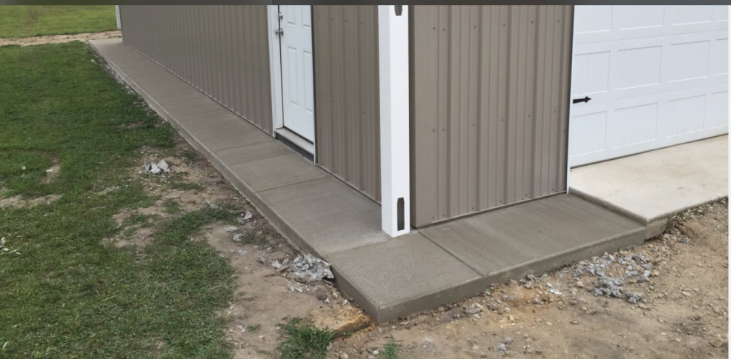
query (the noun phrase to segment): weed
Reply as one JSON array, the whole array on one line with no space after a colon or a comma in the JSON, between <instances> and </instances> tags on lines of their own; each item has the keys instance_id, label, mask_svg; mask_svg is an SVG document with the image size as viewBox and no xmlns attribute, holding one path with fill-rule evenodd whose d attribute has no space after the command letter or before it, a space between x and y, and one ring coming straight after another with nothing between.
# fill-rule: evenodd
<instances>
[{"instance_id":1,"label":"weed","mask_svg":"<svg viewBox=\"0 0 731 359\"><path fill-rule=\"evenodd\" d=\"M300 318L293 318L287 324L280 326L286 339L277 347L281 354L279 359L316 359L325 358L328 344L332 340L334 333L330 331L318 329L311 324L304 324Z\"/></svg>"},{"instance_id":2,"label":"weed","mask_svg":"<svg viewBox=\"0 0 731 359\"><path fill-rule=\"evenodd\" d=\"M168 185L173 189L187 191L199 191L203 189L202 186L196 183L181 181L183 180L174 180Z\"/></svg>"},{"instance_id":3,"label":"weed","mask_svg":"<svg viewBox=\"0 0 731 359\"><path fill-rule=\"evenodd\" d=\"M148 219L152 217L147 215L136 213L135 213L131 215L123 222L123 224L128 226L135 225L142 225L148 222Z\"/></svg>"},{"instance_id":4,"label":"weed","mask_svg":"<svg viewBox=\"0 0 731 359\"><path fill-rule=\"evenodd\" d=\"M242 245L243 244L258 245L262 245L267 243L267 241L266 237L258 235L255 233L250 232L245 234L241 240Z\"/></svg>"},{"instance_id":5,"label":"weed","mask_svg":"<svg viewBox=\"0 0 731 359\"><path fill-rule=\"evenodd\" d=\"M261 325L259 324L255 324L253 325L248 325L246 328L246 330L252 333L256 333L261 327Z\"/></svg>"},{"instance_id":6,"label":"weed","mask_svg":"<svg viewBox=\"0 0 731 359\"><path fill-rule=\"evenodd\" d=\"M178 202L174 200L168 199L163 204L166 213L171 214L175 214L180 212L181 211L181 207L179 203Z\"/></svg>"},{"instance_id":7,"label":"weed","mask_svg":"<svg viewBox=\"0 0 731 359\"><path fill-rule=\"evenodd\" d=\"M380 351L381 356L385 359L400 359L399 353L401 352L402 346L401 342L391 339L384 347L382 351Z\"/></svg>"}]
</instances>

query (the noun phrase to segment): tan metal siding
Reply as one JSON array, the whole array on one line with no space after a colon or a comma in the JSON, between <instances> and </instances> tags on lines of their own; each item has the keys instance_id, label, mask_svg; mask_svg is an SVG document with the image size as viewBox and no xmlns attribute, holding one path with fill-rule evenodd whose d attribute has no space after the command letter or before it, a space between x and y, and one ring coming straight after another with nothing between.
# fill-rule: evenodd
<instances>
[{"instance_id":1,"label":"tan metal siding","mask_svg":"<svg viewBox=\"0 0 731 359\"><path fill-rule=\"evenodd\" d=\"M565 192L570 70L573 6L413 6L411 23L411 130L412 222L417 227L468 214L557 193Z\"/></svg>"},{"instance_id":2,"label":"tan metal siding","mask_svg":"<svg viewBox=\"0 0 731 359\"><path fill-rule=\"evenodd\" d=\"M378 77L378 19L376 6L313 6L313 38L315 69L317 158L318 164L343 180L377 201L381 198L380 172L379 82Z\"/></svg>"},{"instance_id":3,"label":"tan metal siding","mask_svg":"<svg viewBox=\"0 0 731 359\"><path fill-rule=\"evenodd\" d=\"M266 6L245 5L185 6L145 6L121 5L120 10L123 24L123 41L242 117L269 133L273 133L267 15Z\"/></svg>"}]
</instances>

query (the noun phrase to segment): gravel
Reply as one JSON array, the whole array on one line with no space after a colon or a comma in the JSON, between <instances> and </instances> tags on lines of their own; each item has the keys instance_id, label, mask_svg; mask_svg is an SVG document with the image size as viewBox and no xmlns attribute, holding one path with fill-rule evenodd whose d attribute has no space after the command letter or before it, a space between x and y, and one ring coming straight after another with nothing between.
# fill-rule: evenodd
<instances>
[{"instance_id":1,"label":"gravel","mask_svg":"<svg viewBox=\"0 0 731 359\"><path fill-rule=\"evenodd\" d=\"M288 278L301 283L309 283L325 279L333 280L334 276L330 268L330 264L310 254L303 255L298 255L292 262L289 268Z\"/></svg>"}]
</instances>

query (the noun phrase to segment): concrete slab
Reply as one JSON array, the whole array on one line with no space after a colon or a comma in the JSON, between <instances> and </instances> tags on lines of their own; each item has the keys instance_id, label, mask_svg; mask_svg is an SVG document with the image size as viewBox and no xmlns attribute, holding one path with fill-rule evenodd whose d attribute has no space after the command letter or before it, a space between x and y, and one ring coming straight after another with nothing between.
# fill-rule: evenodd
<instances>
[{"instance_id":1,"label":"concrete slab","mask_svg":"<svg viewBox=\"0 0 731 359\"><path fill-rule=\"evenodd\" d=\"M346 293L353 293L357 303L369 303L366 311L372 315L377 322L385 322L414 312L431 308L436 304L450 302L484 289L485 285L480 275L418 233L413 233L389 241L333 254L326 257L335 269L338 283L345 287Z\"/></svg>"},{"instance_id":2,"label":"concrete slab","mask_svg":"<svg viewBox=\"0 0 731 359\"><path fill-rule=\"evenodd\" d=\"M224 117L215 118L181 124L187 131L207 148L211 151L217 151L225 149L239 147L265 142L271 142L275 141L272 137L261 131L236 115L228 115ZM166 107L169 108L176 108L177 104Z\"/></svg>"},{"instance_id":3,"label":"concrete slab","mask_svg":"<svg viewBox=\"0 0 731 359\"><path fill-rule=\"evenodd\" d=\"M299 154L293 153L290 149L282 147L276 140L262 143L218 151L217 155L226 163L234 174L249 185L254 191L258 192L291 185L320 178L326 177L328 173L315 166Z\"/></svg>"},{"instance_id":4,"label":"concrete slab","mask_svg":"<svg viewBox=\"0 0 731 359\"><path fill-rule=\"evenodd\" d=\"M391 238L381 230L380 206L340 181L329 175L319 179L261 192L260 197L292 228L321 256L362 246L387 241Z\"/></svg>"},{"instance_id":5,"label":"concrete slab","mask_svg":"<svg viewBox=\"0 0 731 359\"><path fill-rule=\"evenodd\" d=\"M606 209L573 196L557 195L540 200L528 202L425 229L421 233L484 276L500 278L504 280L519 278L531 273L539 273L608 251L643 242L645 227L636 222Z\"/></svg>"},{"instance_id":6,"label":"concrete slab","mask_svg":"<svg viewBox=\"0 0 731 359\"><path fill-rule=\"evenodd\" d=\"M155 111L168 121L198 150L292 243L304 251L318 255L332 263L338 285L380 323L459 299L481 291L489 284L545 270L641 240L641 228L635 223L577 198L564 196L535 201L443 224L391 240L381 229L379 205L318 167L273 138L178 78L117 39L90 41L90 46L101 55L116 73L144 98Z\"/></svg>"},{"instance_id":7,"label":"concrete slab","mask_svg":"<svg viewBox=\"0 0 731 359\"><path fill-rule=\"evenodd\" d=\"M648 227L647 238L661 234L669 217L686 209L728 196L728 135L713 138L666 148L613 160L572 169L570 177L570 192L594 202L599 203L638 220Z\"/></svg>"},{"instance_id":8,"label":"concrete slab","mask_svg":"<svg viewBox=\"0 0 731 359\"><path fill-rule=\"evenodd\" d=\"M160 104L165 105L165 110L181 124L203 121L224 117L238 117L242 122L243 120L232 112L221 105L217 102L201 94L203 97L199 97L182 101L171 101ZM154 89L146 91L151 94L154 93ZM151 85L151 88L156 87Z\"/></svg>"}]
</instances>

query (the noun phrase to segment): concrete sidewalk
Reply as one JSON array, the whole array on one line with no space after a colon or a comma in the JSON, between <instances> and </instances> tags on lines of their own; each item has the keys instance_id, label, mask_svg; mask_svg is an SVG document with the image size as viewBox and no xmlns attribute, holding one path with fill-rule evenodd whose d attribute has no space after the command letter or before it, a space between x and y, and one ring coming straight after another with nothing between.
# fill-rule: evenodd
<instances>
[{"instance_id":1,"label":"concrete sidewalk","mask_svg":"<svg viewBox=\"0 0 731 359\"><path fill-rule=\"evenodd\" d=\"M572 169L570 180L570 193L577 195L631 217L647 226L646 238L651 238L662 233L669 218L673 215L687 209L728 196L728 135L702 140Z\"/></svg>"},{"instance_id":2,"label":"concrete sidewalk","mask_svg":"<svg viewBox=\"0 0 731 359\"><path fill-rule=\"evenodd\" d=\"M574 196L559 195L524 203L430 227L401 237L389 238L380 228L380 206L275 139L170 73L118 39L90 41L90 45L126 83L142 96L157 113L168 121L198 150L296 247L319 256L332 264L338 286L377 321L381 323L463 298L483 290L490 284L540 273L582 259L642 242L646 228L635 221Z\"/></svg>"}]
</instances>

